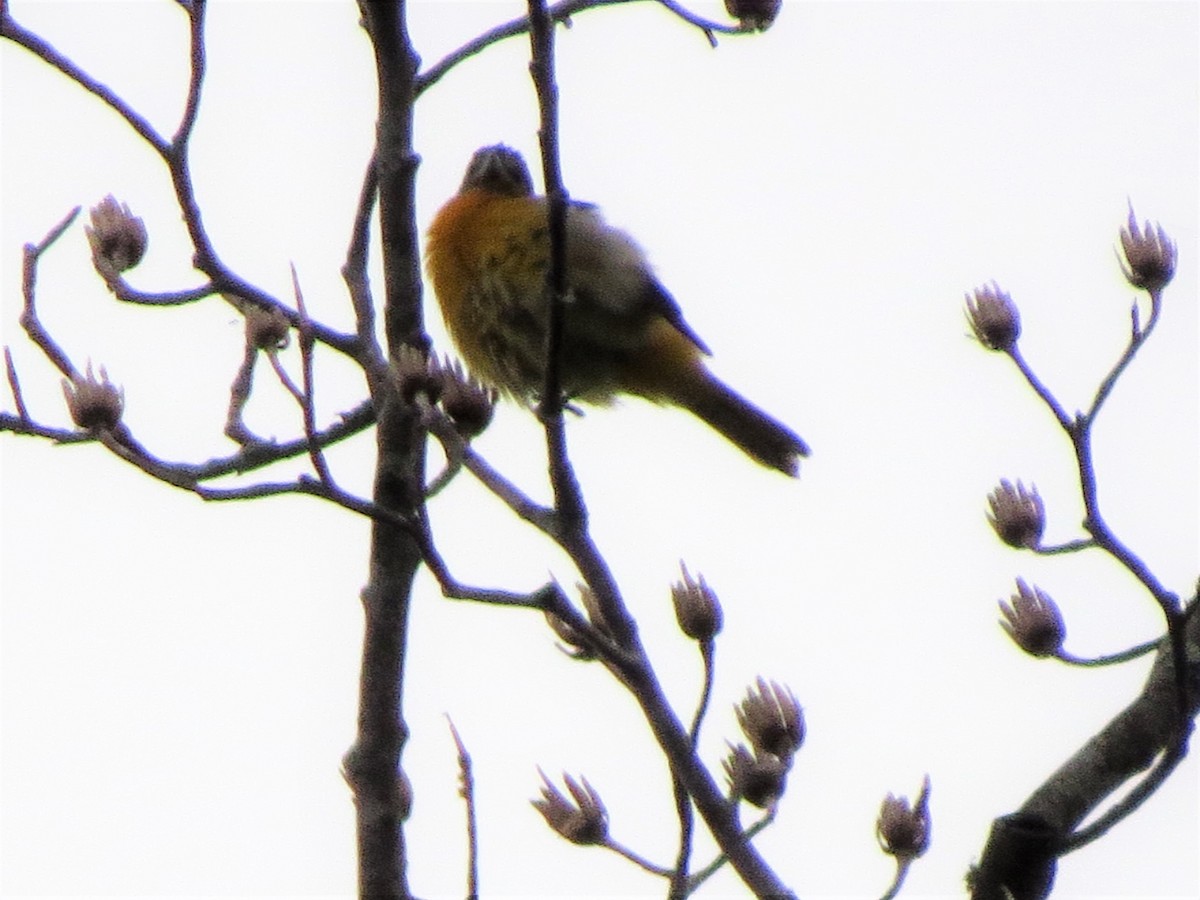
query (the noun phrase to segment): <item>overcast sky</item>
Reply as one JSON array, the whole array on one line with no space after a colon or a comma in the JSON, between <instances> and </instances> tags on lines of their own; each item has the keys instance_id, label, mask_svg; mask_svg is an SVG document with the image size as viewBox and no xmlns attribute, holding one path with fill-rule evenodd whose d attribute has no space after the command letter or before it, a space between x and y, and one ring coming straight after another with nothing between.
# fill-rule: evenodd
<instances>
[{"instance_id":1,"label":"overcast sky","mask_svg":"<svg viewBox=\"0 0 1200 900\"><path fill-rule=\"evenodd\" d=\"M1095 429L1101 502L1111 525L1173 591L1191 592L1200 566L1200 383L1196 276L1200 94L1197 3L789 3L771 32L709 44L652 3L592 12L558 33L565 183L639 238L729 383L796 428L814 448L797 483L756 467L688 415L632 401L570 421L568 435L596 532L682 717L695 703L700 661L675 627L667 591L682 558L718 591L726 611L713 705L700 746L714 768L737 733L732 707L759 673L791 686L810 724L776 823L758 842L779 873L804 897L878 897L892 873L872 834L880 800L932 778L933 847L913 870L905 897L954 897L989 828L1138 693L1149 662L1087 672L1021 656L996 624L996 605L1021 574L1060 602L1074 654L1109 653L1160 634L1162 617L1131 577L1096 551L1041 559L1002 547L985 523L986 494L1002 476L1036 483L1049 511L1048 542L1078 537L1081 509L1068 442L1011 365L967 338L962 295L995 278L1021 308L1024 354L1069 411L1084 407L1125 344L1135 292L1122 280L1114 249L1130 203L1178 242L1179 266L1157 333L1121 380ZM216 507L152 481L95 448L4 436L0 441L3 547L0 888L6 896L345 896L354 890L353 807L337 767L353 737L368 522L305 497ZM417 790L409 834L411 887L422 897L462 896L465 848L448 714L475 755L485 897L661 897L663 886L612 855L557 840L529 806L540 767L585 774L608 803L614 837L659 862L673 859L673 805L664 766L632 701L597 668L567 661L536 614L445 602L424 574L414 602L406 716L414 735L404 758ZM246 278L286 299L294 263L312 314L345 331L353 324L339 272L373 135L373 60L353 2L216 2L209 13L209 74L193 151L197 193L218 252ZM58 376L20 332L20 251L77 206L113 193L147 222L151 249L128 280L145 291L197 284L164 171L115 115L17 47L0 45L0 326L36 418L66 425ZM221 301L154 311L118 305L91 269L80 219L42 261L38 298L44 321L78 365L92 359L125 388L128 425L161 457L194 461L232 452L220 430L243 339L240 321ZM11 2L13 14L145 112L163 134L175 130L186 76L186 21L172 2ZM464 63L420 101L418 215L422 228L456 186L474 148L501 140L535 154L536 109L521 38ZM1193 897L1200 894L1200 787L1194 755L1130 821L1060 865L1060 897ZM563 558L464 475L431 505L439 547L462 581L520 590L575 577ZM425 65L525 7L523 2L413 2L412 32ZM540 430L525 411L505 405L477 448L536 497L546 497ZM280 439L299 433L295 407L261 367L248 424ZM361 378L333 357L319 359L318 409L328 419L362 398ZM369 494L373 447L367 435L328 454L341 485ZM705 896L742 896L736 877L722 872ZM451 350L430 295L427 318L438 349Z\"/></svg>"}]
</instances>

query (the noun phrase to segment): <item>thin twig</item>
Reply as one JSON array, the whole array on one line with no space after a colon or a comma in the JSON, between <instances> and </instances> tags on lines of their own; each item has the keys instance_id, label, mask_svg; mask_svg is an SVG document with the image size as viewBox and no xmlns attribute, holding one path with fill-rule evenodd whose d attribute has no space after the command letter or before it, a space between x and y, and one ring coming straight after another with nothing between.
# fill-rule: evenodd
<instances>
[{"instance_id":1,"label":"thin twig","mask_svg":"<svg viewBox=\"0 0 1200 900\"><path fill-rule=\"evenodd\" d=\"M1100 667L1124 663L1140 657L1155 651L1161 644L1161 638L1139 644L1120 652L1091 658L1078 657L1061 650L1053 657L1066 664L1081 667Z\"/></svg>"},{"instance_id":2,"label":"thin twig","mask_svg":"<svg viewBox=\"0 0 1200 900\"><path fill-rule=\"evenodd\" d=\"M346 283L355 317L357 341L359 346L360 358L368 379L372 383L371 394L375 393L373 382L383 376L386 367L375 331L375 310L367 270L371 220L378 184L378 171L373 155L365 172L354 219L351 238L342 270L343 279Z\"/></svg>"},{"instance_id":3,"label":"thin twig","mask_svg":"<svg viewBox=\"0 0 1200 900\"><path fill-rule=\"evenodd\" d=\"M463 469L466 441L455 426L453 421L439 408L429 403L427 396L422 393L415 398L421 410L422 423L426 430L436 438L442 447L446 458L446 465L436 477L429 481L425 489L426 502L446 487Z\"/></svg>"},{"instance_id":4,"label":"thin twig","mask_svg":"<svg viewBox=\"0 0 1200 900\"><path fill-rule=\"evenodd\" d=\"M72 223L80 211L80 207L76 207L62 220L37 244L26 244L24 248L22 284L24 306L19 321L32 341L67 379L74 380L78 377L78 372L65 353L51 337L41 323L36 310L36 289L38 265L41 257L62 235Z\"/></svg>"},{"instance_id":5,"label":"thin twig","mask_svg":"<svg viewBox=\"0 0 1200 900\"><path fill-rule=\"evenodd\" d=\"M1073 833L1061 846L1060 856L1078 849L1098 839L1138 809L1165 781L1186 755L1187 748L1186 735L1181 740L1167 747L1152 770L1131 791L1088 826Z\"/></svg>"},{"instance_id":6,"label":"thin twig","mask_svg":"<svg viewBox=\"0 0 1200 900\"><path fill-rule=\"evenodd\" d=\"M899 894L902 888L913 861L913 857L898 855L895 857L896 865L896 870L891 884L881 897L880 900L894 900Z\"/></svg>"},{"instance_id":7,"label":"thin twig","mask_svg":"<svg viewBox=\"0 0 1200 900\"><path fill-rule=\"evenodd\" d=\"M130 287L123 278L119 277L109 284L114 296L120 301L143 306L170 307L191 304L213 295L214 289L210 283L193 288L170 292L143 292Z\"/></svg>"},{"instance_id":8,"label":"thin twig","mask_svg":"<svg viewBox=\"0 0 1200 900\"><path fill-rule=\"evenodd\" d=\"M672 870L655 864L611 838L608 838L602 845L651 874L663 877L671 876Z\"/></svg>"},{"instance_id":9,"label":"thin twig","mask_svg":"<svg viewBox=\"0 0 1200 900\"><path fill-rule=\"evenodd\" d=\"M180 123L172 139L172 149L175 154L184 155L199 113L200 101L206 68L206 58L204 36L204 18L206 10L206 0L197 0L194 4L189 3L185 8L189 17L190 28L189 33L190 71L187 95Z\"/></svg>"},{"instance_id":10,"label":"thin twig","mask_svg":"<svg viewBox=\"0 0 1200 900\"><path fill-rule=\"evenodd\" d=\"M457 748L460 777L460 787L459 792L466 805L467 825L468 856L467 900L477 900L479 895L478 856L478 841L472 760L453 722L447 714L447 721Z\"/></svg>"},{"instance_id":11,"label":"thin twig","mask_svg":"<svg viewBox=\"0 0 1200 900\"><path fill-rule=\"evenodd\" d=\"M518 517L536 527L543 533L557 540L561 531L558 517L554 510L533 501L468 445L462 448L463 465L496 496L506 504Z\"/></svg>"},{"instance_id":12,"label":"thin twig","mask_svg":"<svg viewBox=\"0 0 1200 900\"><path fill-rule=\"evenodd\" d=\"M1151 317L1143 330L1137 323L1137 308L1135 303L1132 314L1133 323L1129 342L1121 356L1104 378L1095 396L1091 407L1086 416L1089 421L1094 418L1109 395L1118 379L1132 361L1141 347L1149 338L1158 323L1161 309L1161 289L1151 290Z\"/></svg>"},{"instance_id":13,"label":"thin twig","mask_svg":"<svg viewBox=\"0 0 1200 900\"><path fill-rule=\"evenodd\" d=\"M39 437L47 439L59 444L83 443L95 441L95 437L91 432L69 429L63 429L45 425L7 413L0 412L0 432L8 432L13 434Z\"/></svg>"},{"instance_id":14,"label":"thin twig","mask_svg":"<svg viewBox=\"0 0 1200 900\"><path fill-rule=\"evenodd\" d=\"M37 35L17 24L5 6L0 17L0 36L8 39L21 46L101 100L119 115L161 155L166 155L169 146L167 142L147 121L106 85L93 78L71 60L61 54L50 44Z\"/></svg>"},{"instance_id":15,"label":"thin twig","mask_svg":"<svg viewBox=\"0 0 1200 900\"><path fill-rule=\"evenodd\" d=\"M19 380L9 346L4 346L4 352L6 373L7 379L20 422L24 424L30 424L30 419L21 389Z\"/></svg>"},{"instance_id":16,"label":"thin twig","mask_svg":"<svg viewBox=\"0 0 1200 900\"><path fill-rule=\"evenodd\" d=\"M721 853L709 864L692 876L689 887L689 892L693 892L705 881L713 875L729 861L727 854ZM740 837L741 843L748 844L759 833L767 827L774 821L777 809L773 808L766 812L763 818L745 830Z\"/></svg>"},{"instance_id":17,"label":"thin twig","mask_svg":"<svg viewBox=\"0 0 1200 900\"><path fill-rule=\"evenodd\" d=\"M1073 420L1067 414L1062 406L1030 368L1015 342L1007 352L1035 393L1039 396L1055 417L1061 427L1069 431L1072 426Z\"/></svg>"},{"instance_id":18,"label":"thin twig","mask_svg":"<svg viewBox=\"0 0 1200 900\"><path fill-rule=\"evenodd\" d=\"M494 27L441 59L417 78L416 92L418 96L437 82L456 66L501 41L527 33L530 29L530 18L521 17ZM717 46L715 34L737 35L748 32L739 25L715 22L696 15L677 3L666 0L650 0L701 31L712 47ZM553 23L568 24L571 17L582 12L645 0L566 0L548 7L547 12Z\"/></svg>"},{"instance_id":19,"label":"thin twig","mask_svg":"<svg viewBox=\"0 0 1200 900\"><path fill-rule=\"evenodd\" d=\"M223 434L242 445L257 441L256 437L249 431L244 421L244 409L250 397L253 385L253 373L258 351L248 333L245 342L242 361L230 387L230 400Z\"/></svg>"},{"instance_id":20,"label":"thin twig","mask_svg":"<svg viewBox=\"0 0 1200 900\"><path fill-rule=\"evenodd\" d=\"M296 306L301 318L301 325L298 330L298 340L301 357L302 380L303 388L300 400L305 435L309 445L309 457L315 471L322 482L334 486L333 479L317 438L314 403L313 353L314 342L310 319L308 315L294 263L291 270Z\"/></svg>"},{"instance_id":21,"label":"thin twig","mask_svg":"<svg viewBox=\"0 0 1200 900\"><path fill-rule=\"evenodd\" d=\"M677 815L680 825L679 846L669 892L669 897L683 897L687 895L688 876L694 829L694 813L689 796L677 776L672 776ZM712 639L698 643L703 662L703 685L700 698L689 729L689 736L693 754L697 751L700 731L710 703L715 673L715 643Z\"/></svg>"},{"instance_id":22,"label":"thin twig","mask_svg":"<svg viewBox=\"0 0 1200 900\"><path fill-rule=\"evenodd\" d=\"M1077 552L1086 549L1092 548L1097 546L1096 541L1091 538L1085 538L1066 542L1056 545L1043 545L1032 548L1034 552L1040 555L1056 555Z\"/></svg>"}]
</instances>

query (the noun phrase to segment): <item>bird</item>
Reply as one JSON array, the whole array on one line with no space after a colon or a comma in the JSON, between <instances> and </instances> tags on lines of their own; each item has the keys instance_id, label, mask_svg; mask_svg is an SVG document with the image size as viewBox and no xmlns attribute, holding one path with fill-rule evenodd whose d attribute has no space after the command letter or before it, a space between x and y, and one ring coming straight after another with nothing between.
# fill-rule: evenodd
<instances>
[{"instance_id":1,"label":"bird","mask_svg":"<svg viewBox=\"0 0 1200 900\"><path fill-rule=\"evenodd\" d=\"M623 393L682 408L700 418L758 463L796 477L799 458L809 456L809 447L796 433L718 379L705 364L711 350L684 320L679 304L656 277L645 253L631 235L607 223L596 204L570 201L565 215L565 295L559 377L566 400L606 406ZM449 334L473 377L517 401L532 405L544 389L549 305L546 283L550 260L548 199L535 193L529 169L521 153L502 143L477 149L469 162L459 190L436 212L427 232L425 263Z\"/></svg>"}]
</instances>

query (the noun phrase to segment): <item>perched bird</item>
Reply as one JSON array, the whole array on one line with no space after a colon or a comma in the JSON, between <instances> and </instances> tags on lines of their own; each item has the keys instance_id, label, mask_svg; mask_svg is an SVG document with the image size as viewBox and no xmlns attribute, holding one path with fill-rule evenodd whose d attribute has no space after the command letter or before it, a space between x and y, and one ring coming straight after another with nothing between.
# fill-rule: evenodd
<instances>
[{"instance_id":1,"label":"perched bird","mask_svg":"<svg viewBox=\"0 0 1200 900\"><path fill-rule=\"evenodd\" d=\"M689 410L763 465L795 476L799 457L810 453L802 438L717 379L704 364L709 349L684 320L678 304L655 277L643 251L628 234L607 224L595 206L573 201L566 210L566 292L560 377L567 398L605 405L624 392ZM498 144L478 150L471 159L459 192L440 209L429 228L426 257L427 269L449 331L469 369L479 380L527 403L544 388L548 310L546 283L550 253L547 198L534 195L530 172L520 153Z\"/></svg>"}]
</instances>

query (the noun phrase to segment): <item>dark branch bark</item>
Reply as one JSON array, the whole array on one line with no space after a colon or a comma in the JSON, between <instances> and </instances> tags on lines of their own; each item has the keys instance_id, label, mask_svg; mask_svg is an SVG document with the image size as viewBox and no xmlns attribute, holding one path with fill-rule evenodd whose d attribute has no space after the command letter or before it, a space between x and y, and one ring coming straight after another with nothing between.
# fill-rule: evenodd
<instances>
[{"instance_id":1,"label":"dark branch bark","mask_svg":"<svg viewBox=\"0 0 1200 900\"><path fill-rule=\"evenodd\" d=\"M1051 894L1058 857L1096 838L1134 811L1185 755L1191 722L1180 723L1175 656L1169 640L1164 639L1145 685L1139 696L1037 788L1016 813L997 818L978 866L970 876L972 900L1004 900L1006 889L1014 900L1041 900ZM1079 823L1117 789L1154 765L1140 786L1090 828L1075 833ZM1188 609L1184 632L1190 660L1200 659L1200 616L1195 598ZM1188 716L1195 717L1200 708L1196 663L1185 679L1190 686Z\"/></svg>"},{"instance_id":2,"label":"dark branch bark","mask_svg":"<svg viewBox=\"0 0 1200 900\"><path fill-rule=\"evenodd\" d=\"M409 897L403 824L408 812L410 790L399 766L408 731L402 713L404 667L411 589L422 555L417 537L409 530L376 519L372 527L368 583L362 594L365 622L357 738L346 758L346 776L356 795L359 857L359 896L375 898ZM417 161L412 148L412 109L417 61L405 26L405 4L360 1L360 10L374 46L379 96L375 161L378 183L385 284L384 319L388 357L393 360L403 345L428 346L421 315L421 284L415 220L414 181ZM424 466L424 435L414 408L402 402L389 377L372 378L372 397L377 415L377 464L373 498L376 506L407 515L418 510L423 502Z\"/></svg>"}]
</instances>

